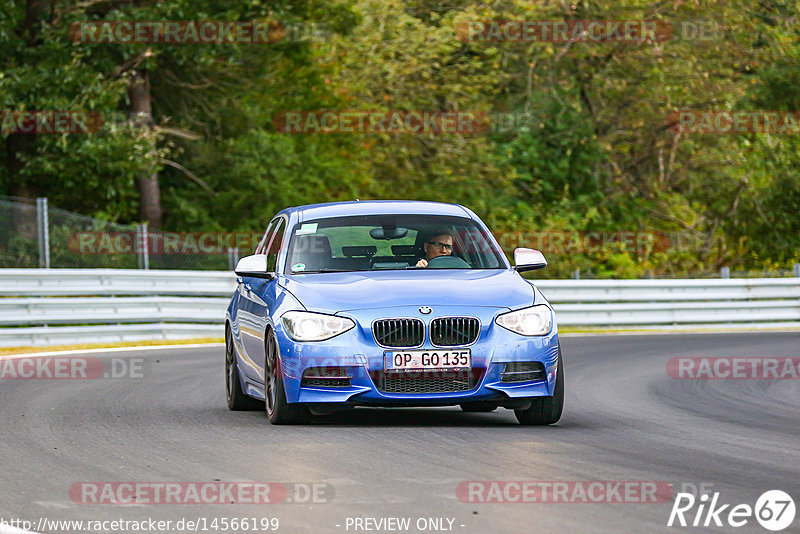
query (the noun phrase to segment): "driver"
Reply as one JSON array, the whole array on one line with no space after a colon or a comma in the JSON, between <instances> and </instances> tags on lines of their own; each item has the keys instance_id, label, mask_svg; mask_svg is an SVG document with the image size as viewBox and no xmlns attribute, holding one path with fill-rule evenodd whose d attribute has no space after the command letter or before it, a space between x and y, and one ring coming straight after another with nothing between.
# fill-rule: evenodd
<instances>
[{"instance_id":1,"label":"driver","mask_svg":"<svg viewBox=\"0 0 800 534\"><path fill-rule=\"evenodd\" d=\"M429 261L438 256L448 256L452 254L453 250L453 234L448 230L432 232L430 239L423 244L426 258L421 259L417 262L416 267L427 267Z\"/></svg>"}]
</instances>

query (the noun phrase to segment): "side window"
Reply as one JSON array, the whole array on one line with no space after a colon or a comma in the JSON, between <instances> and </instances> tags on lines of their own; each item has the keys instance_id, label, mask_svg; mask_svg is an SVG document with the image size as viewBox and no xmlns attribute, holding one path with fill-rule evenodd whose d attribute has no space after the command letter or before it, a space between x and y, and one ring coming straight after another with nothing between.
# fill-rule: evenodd
<instances>
[{"instance_id":1,"label":"side window","mask_svg":"<svg viewBox=\"0 0 800 534\"><path fill-rule=\"evenodd\" d=\"M278 222L266 252L267 256L267 266L269 272L275 272L276 270L278 254L280 250L286 225L285 221L282 217Z\"/></svg>"},{"instance_id":2,"label":"side window","mask_svg":"<svg viewBox=\"0 0 800 534\"><path fill-rule=\"evenodd\" d=\"M254 253L255 254L265 254L268 245L273 231L278 221L273 219L269 224L265 233L258 245Z\"/></svg>"}]
</instances>

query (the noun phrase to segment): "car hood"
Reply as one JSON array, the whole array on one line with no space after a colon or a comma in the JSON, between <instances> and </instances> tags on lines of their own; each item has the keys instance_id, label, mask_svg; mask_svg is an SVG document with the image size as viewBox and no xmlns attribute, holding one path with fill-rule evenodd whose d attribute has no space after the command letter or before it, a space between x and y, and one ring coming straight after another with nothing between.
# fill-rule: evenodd
<instances>
[{"instance_id":1,"label":"car hood","mask_svg":"<svg viewBox=\"0 0 800 534\"><path fill-rule=\"evenodd\" d=\"M509 269L471 270L432 269L428 270L404 270L306 274L281 277L281 284L309 310L330 313L350 310L406 306L429 306L438 305L483 306L516 309L532 305L534 301L534 287L514 271Z\"/></svg>"}]
</instances>

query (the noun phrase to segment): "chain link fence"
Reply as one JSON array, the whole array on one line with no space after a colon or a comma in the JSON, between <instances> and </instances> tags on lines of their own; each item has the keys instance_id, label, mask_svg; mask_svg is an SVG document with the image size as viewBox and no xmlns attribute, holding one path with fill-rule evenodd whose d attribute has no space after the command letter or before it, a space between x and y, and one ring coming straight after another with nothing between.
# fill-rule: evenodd
<instances>
[{"instance_id":1,"label":"chain link fence","mask_svg":"<svg viewBox=\"0 0 800 534\"><path fill-rule=\"evenodd\" d=\"M145 225L121 225L74 213L48 205L46 197L34 200L0 196L0 268L101 268L199 270L233 270L241 252L245 255L252 253L262 235L254 233L224 233L205 232L181 233L154 231ZM679 276L645 274L642 278L751 278L800 277L800 264L795 264L793 269L765 271L732 271L726 267L714 272L700 272ZM589 271L576 271L564 277L576 279L591 279L608 278ZM547 272L537 275L527 275L531 278L549 278Z\"/></svg>"},{"instance_id":2,"label":"chain link fence","mask_svg":"<svg viewBox=\"0 0 800 534\"><path fill-rule=\"evenodd\" d=\"M232 270L240 253L228 234L184 234L153 232L144 225L122 225L74 213L48 205L46 197L35 200L0 196L0 268L107 268L130 269L225 270ZM245 243L250 247L253 237Z\"/></svg>"},{"instance_id":3,"label":"chain link fence","mask_svg":"<svg viewBox=\"0 0 800 534\"><path fill-rule=\"evenodd\" d=\"M37 210L36 202L10 197L0 197L0 267L10 268L19 267L45 267L44 257L40 263L39 257L39 248Z\"/></svg>"}]
</instances>

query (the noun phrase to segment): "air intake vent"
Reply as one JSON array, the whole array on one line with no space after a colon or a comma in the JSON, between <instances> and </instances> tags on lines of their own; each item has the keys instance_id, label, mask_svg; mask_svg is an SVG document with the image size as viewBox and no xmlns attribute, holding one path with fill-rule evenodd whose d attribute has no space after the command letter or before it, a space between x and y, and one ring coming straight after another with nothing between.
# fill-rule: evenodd
<instances>
[{"instance_id":1,"label":"air intake vent","mask_svg":"<svg viewBox=\"0 0 800 534\"><path fill-rule=\"evenodd\" d=\"M303 375L301 383L301 387L345 388L350 387L351 383L346 368L342 367L312 367L306 369Z\"/></svg>"},{"instance_id":2,"label":"air intake vent","mask_svg":"<svg viewBox=\"0 0 800 534\"><path fill-rule=\"evenodd\" d=\"M424 338L424 324L418 319L384 319L373 322L373 334L376 341L379 345L386 347L416 347L422 345Z\"/></svg>"},{"instance_id":3,"label":"air intake vent","mask_svg":"<svg viewBox=\"0 0 800 534\"><path fill-rule=\"evenodd\" d=\"M471 369L473 370L445 371L440 370L420 371L408 371L404 372L386 371L371 372L370 374L378 390L385 393L416 394L461 392L474 389L479 383L484 371L483 369Z\"/></svg>"},{"instance_id":4,"label":"air intake vent","mask_svg":"<svg viewBox=\"0 0 800 534\"><path fill-rule=\"evenodd\" d=\"M541 381L546 379L546 373L544 365L540 362L513 362L506 364L504 372L502 374L501 382L508 383L536 381Z\"/></svg>"},{"instance_id":5,"label":"air intake vent","mask_svg":"<svg viewBox=\"0 0 800 534\"><path fill-rule=\"evenodd\" d=\"M469 345L476 341L480 333L480 323L476 318L458 317L435 318L431 323L430 330L431 343L440 346L454 346Z\"/></svg>"}]
</instances>

